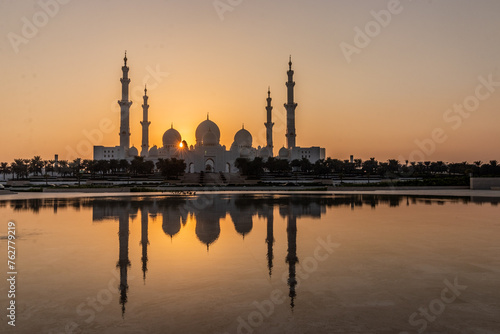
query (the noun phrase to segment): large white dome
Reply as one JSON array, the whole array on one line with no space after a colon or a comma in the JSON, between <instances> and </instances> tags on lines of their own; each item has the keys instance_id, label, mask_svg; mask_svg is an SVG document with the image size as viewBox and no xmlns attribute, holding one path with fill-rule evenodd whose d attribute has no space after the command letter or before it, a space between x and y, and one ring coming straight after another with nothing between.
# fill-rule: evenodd
<instances>
[{"instance_id":1,"label":"large white dome","mask_svg":"<svg viewBox=\"0 0 500 334\"><path fill-rule=\"evenodd\" d=\"M252 140L253 142L252 136L249 131L245 130L247 129L242 128L235 134L234 139L234 143L239 147L252 147Z\"/></svg>"},{"instance_id":2,"label":"large white dome","mask_svg":"<svg viewBox=\"0 0 500 334\"><path fill-rule=\"evenodd\" d=\"M196 130L195 135L197 144L201 144L203 141L204 136L208 133L209 129L215 135L217 139L217 144L220 140L220 132L219 128L216 123L213 122L207 118L208 119L204 121L199 124Z\"/></svg>"},{"instance_id":3,"label":"large white dome","mask_svg":"<svg viewBox=\"0 0 500 334\"><path fill-rule=\"evenodd\" d=\"M203 136L202 144L205 146L214 146L218 144L219 142L217 137L215 133L210 129L209 129L207 133Z\"/></svg>"},{"instance_id":4,"label":"large white dome","mask_svg":"<svg viewBox=\"0 0 500 334\"><path fill-rule=\"evenodd\" d=\"M163 136L163 147L178 147L182 140L180 133L172 127L165 132Z\"/></svg>"}]
</instances>

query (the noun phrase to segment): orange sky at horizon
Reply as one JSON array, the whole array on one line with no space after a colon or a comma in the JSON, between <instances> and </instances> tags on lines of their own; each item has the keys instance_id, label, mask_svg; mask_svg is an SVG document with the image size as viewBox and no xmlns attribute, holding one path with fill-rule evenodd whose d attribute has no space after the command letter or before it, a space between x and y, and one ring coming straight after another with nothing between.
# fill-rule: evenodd
<instances>
[{"instance_id":1,"label":"orange sky at horizon","mask_svg":"<svg viewBox=\"0 0 500 334\"><path fill-rule=\"evenodd\" d=\"M374 157L381 162L391 158L401 160L484 161L499 160L500 88L500 22L496 19L500 4L494 0L421 2L399 1L398 10L370 41L347 59L341 45L356 46L356 28L377 27L376 15L387 12L398 0L354 1L318 1L313 4L299 1L243 1L221 14L211 1L178 2L154 0L143 3L112 0L106 1L31 0L23 2L7 1L0 3L1 32L4 37L0 43L2 87L0 97L2 101L0 161L10 162L17 158L32 158L35 154L51 160L57 153L60 159L92 158L92 145L118 146L120 82L123 53L126 49L131 81L131 143L140 150L143 88L147 82L149 96L150 146L161 146L161 136L173 124L189 145L194 144L195 127L209 115L221 130L221 144L230 147L235 133L244 125L253 135L254 147L265 144L266 98L269 85L273 100L274 154L285 144L285 110L288 55L292 55L295 85L297 146L324 146L328 157L340 159ZM48 18L31 37L22 34L27 22L40 23L44 12ZM14 34L28 41L15 46L12 41ZM462 111L453 106L466 103Z\"/></svg>"}]
</instances>

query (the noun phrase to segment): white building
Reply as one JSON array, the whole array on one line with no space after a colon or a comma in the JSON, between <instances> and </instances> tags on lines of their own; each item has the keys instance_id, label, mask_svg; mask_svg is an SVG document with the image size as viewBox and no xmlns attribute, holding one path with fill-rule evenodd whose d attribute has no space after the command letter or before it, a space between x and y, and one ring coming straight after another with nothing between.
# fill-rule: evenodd
<instances>
[{"instance_id":1,"label":"white building","mask_svg":"<svg viewBox=\"0 0 500 334\"><path fill-rule=\"evenodd\" d=\"M236 158L245 158L252 160L256 157L261 157L265 160L273 156L272 111L270 89L268 93L266 111L267 111L266 134L267 146L256 148L252 147L253 141L251 133L243 127L235 134L233 143L228 151L225 145L220 145L220 130L217 124L208 118L198 125L195 134L196 144L189 147L185 144L180 133L171 126L163 135L161 147L154 146L149 149L149 127L151 123L148 118L149 107L148 102L147 89L145 88L143 107L142 136L142 142L140 156L155 162L161 159L168 159L175 158L184 160L186 164L186 172L191 173L204 171L209 172L237 172L235 165ZM129 146L130 138L129 116L131 103L129 99L129 86L130 80L128 76L129 69L127 65L127 58L125 53L123 72L123 76L120 80L122 84L122 99L118 102L121 110L120 127L120 146L110 147L94 146L94 160L131 159L139 155L138 148ZM295 110L297 105L294 101L294 88L292 63L290 58L287 85L288 99L285 105L287 112L287 130L285 135L287 139L287 148L283 147L279 152L278 158L292 160L306 158L313 163L320 159L325 159L325 149L318 147L296 147L295 142L296 137L295 128Z\"/></svg>"}]
</instances>

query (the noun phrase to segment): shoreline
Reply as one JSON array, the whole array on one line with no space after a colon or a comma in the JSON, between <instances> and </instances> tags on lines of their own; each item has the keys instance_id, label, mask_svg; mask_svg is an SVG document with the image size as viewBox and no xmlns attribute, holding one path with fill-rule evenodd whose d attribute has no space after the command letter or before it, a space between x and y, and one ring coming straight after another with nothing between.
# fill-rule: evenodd
<instances>
[{"instance_id":1,"label":"shoreline","mask_svg":"<svg viewBox=\"0 0 500 334\"><path fill-rule=\"evenodd\" d=\"M0 201L32 199L96 197L135 197L139 196L143 197L166 196L194 196L204 194L301 194L331 195L333 196L352 195L418 196L447 197L483 197L500 198L500 190L471 190L466 188L448 187L405 187L405 189L384 189L380 188L370 189L359 189L347 188L343 189L329 188L327 190L309 189L278 189L278 187L271 187L267 188L259 187L238 187L238 189L202 188L190 187L192 188L176 188L170 189L160 192L120 192L98 189L100 191L89 192L73 190L71 191L66 190L62 192L24 192L14 193L9 191L0 193ZM182 192L193 192L192 194Z\"/></svg>"}]
</instances>

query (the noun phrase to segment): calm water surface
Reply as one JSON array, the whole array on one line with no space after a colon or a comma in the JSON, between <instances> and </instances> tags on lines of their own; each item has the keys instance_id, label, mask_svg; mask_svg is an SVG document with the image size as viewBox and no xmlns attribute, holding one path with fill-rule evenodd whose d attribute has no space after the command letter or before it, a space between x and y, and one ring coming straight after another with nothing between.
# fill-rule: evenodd
<instances>
[{"instance_id":1,"label":"calm water surface","mask_svg":"<svg viewBox=\"0 0 500 334\"><path fill-rule=\"evenodd\" d=\"M497 199L465 198L452 199L397 196L351 195L347 196L259 194L255 195L212 194L193 196L164 196L113 198L67 198L0 201L0 215L3 221L0 244L3 259L7 253L7 222L12 219L17 225L17 259L16 328L8 327L6 317L8 284L0 284L0 299L3 311L1 331L19 333L397 333L500 333L500 209Z\"/></svg>"}]
</instances>

